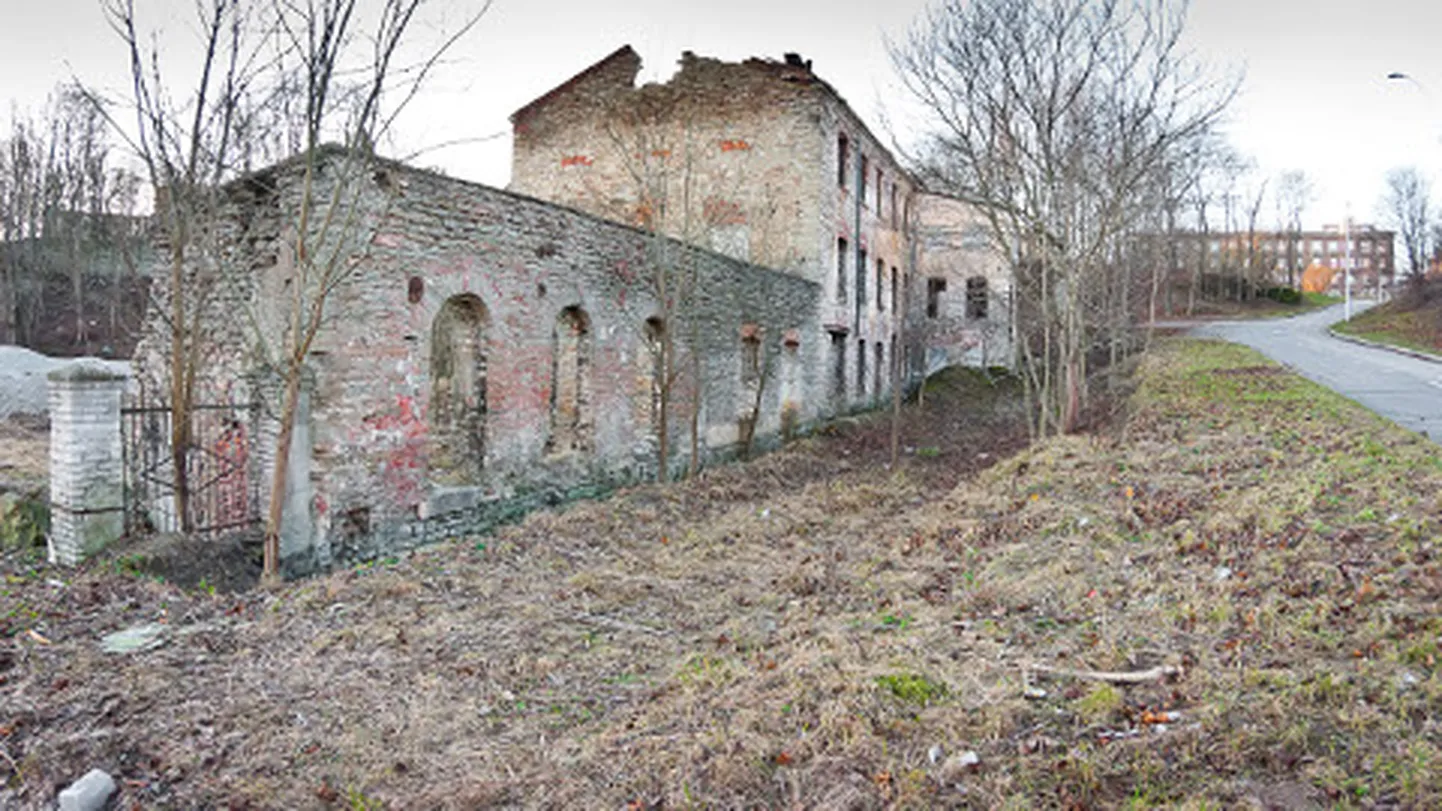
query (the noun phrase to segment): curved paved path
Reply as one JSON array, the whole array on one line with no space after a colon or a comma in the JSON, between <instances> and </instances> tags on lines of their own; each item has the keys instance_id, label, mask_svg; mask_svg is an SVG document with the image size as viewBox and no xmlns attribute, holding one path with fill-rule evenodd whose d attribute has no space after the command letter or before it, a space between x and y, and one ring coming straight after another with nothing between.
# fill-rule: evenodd
<instances>
[{"instance_id":1,"label":"curved paved path","mask_svg":"<svg viewBox=\"0 0 1442 811\"><path fill-rule=\"evenodd\" d=\"M1321 311L1287 319L1213 323L1193 327L1193 334L1215 337L1250 346L1308 378L1358 402L1381 415L1442 444L1442 364L1352 343L1329 336L1327 327L1343 318L1343 305L1335 305Z\"/></svg>"}]
</instances>

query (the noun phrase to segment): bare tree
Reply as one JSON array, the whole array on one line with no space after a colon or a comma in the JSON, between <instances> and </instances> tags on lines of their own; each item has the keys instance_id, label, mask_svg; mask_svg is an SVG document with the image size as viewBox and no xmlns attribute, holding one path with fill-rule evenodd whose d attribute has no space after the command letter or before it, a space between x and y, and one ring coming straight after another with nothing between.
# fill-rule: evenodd
<instances>
[{"instance_id":1,"label":"bare tree","mask_svg":"<svg viewBox=\"0 0 1442 811\"><path fill-rule=\"evenodd\" d=\"M646 305L654 308L648 319L652 370L653 429L657 443L657 477L663 482L669 475L674 415L685 419L689 438L688 476L698 473L701 453L701 411L704 395L702 291L707 281L700 276L695 252L681 244L704 245L747 262L754 234L766 234L775 213L774 196L764 190L743 204L741 191L759 180L753 175L750 148L734 148L718 159L706 149L716 142L698 121L696 103L677 88L653 85L604 102L601 107L602 131L607 147L606 159L620 167L623 188L597 183L586 188L587 197L612 219L632 223L647 233L647 256L639 270L618 271L647 292ZM759 335L747 336L743 374L749 408L738 417L743 454L750 454L767 386L773 381L780 336Z\"/></svg>"},{"instance_id":2,"label":"bare tree","mask_svg":"<svg viewBox=\"0 0 1442 811\"><path fill-rule=\"evenodd\" d=\"M158 45L159 37L142 29L134 0L104 0L103 8L109 22L126 47L130 70L130 98L125 101L135 118L132 126L111 114L116 105L93 96L94 107L110 116L116 131L126 137L143 166L155 201L158 239L165 254L167 276L161 299L152 309L162 323L166 345L164 377L171 411L169 452L176 512L182 531L193 530L191 463L198 378L215 330L225 327L205 321L225 277L226 261L214 229L206 226L220 204L220 184L235 173L236 116L259 74L268 44L265 27L252 4L233 0L199 0L195 7L200 60L197 75L184 80L168 74Z\"/></svg>"},{"instance_id":3,"label":"bare tree","mask_svg":"<svg viewBox=\"0 0 1442 811\"><path fill-rule=\"evenodd\" d=\"M282 392L279 432L265 527L264 568L267 577L277 576L289 457L309 351L332 316L331 296L361 268L385 212L369 210L365 197L376 168L375 144L390 133L397 116L403 111L447 51L478 22L491 3L486 0L455 31L417 61L403 64L402 46L426 0L384 0L370 21L363 21L356 0L317 0L305 6L278 0L273 11L289 51L298 57L296 72L304 99L303 176L287 246L293 273L280 340L270 344L265 353L280 377ZM340 140L339 149L322 148L331 136Z\"/></svg>"},{"instance_id":4,"label":"bare tree","mask_svg":"<svg viewBox=\"0 0 1442 811\"><path fill-rule=\"evenodd\" d=\"M134 0L106 0L107 15L129 50L136 124L132 143L148 170L169 255L168 367L178 514L188 523L186 464L199 371L214 332L228 327L214 322L216 298L250 268L237 266L220 224L231 193L225 182L298 146L299 188L287 199L282 247L292 275L275 318L250 313L250 333L238 339L252 345L277 380L279 429L265 525L264 568L268 578L278 574L289 456L308 353L333 313L329 300L363 262L377 217L365 195L376 159L374 149L448 49L477 23L490 1L478 0L477 10L435 48L413 60L402 49L427 0L382 0L378 5L349 0L272 1L202 0L199 4L201 67L188 93L175 92L151 37L140 33Z\"/></svg>"},{"instance_id":5,"label":"bare tree","mask_svg":"<svg viewBox=\"0 0 1442 811\"><path fill-rule=\"evenodd\" d=\"M102 116L88 101L86 90L62 85L36 117L13 114L9 136L0 137L0 304L0 339L48 349L88 351L100 336L92 334L91 326L98 323L95 307L105 307L109 317L104 337L114 337L120 330L119 306L125 290L124 261L136 231L136 177L124 167L116 165L112 139ZM69 314L68 331L61 333L60 314Z\"/></svg>"},{"instance_id":6,"label":"bare tree","mask_svg":"<svg viewBox=\"0 0 1442 811\"><path fill-rule=\"evenodd\" d=\"M1116 0L943 0L928 11L903 44L891 50L905 84L929 114L934 130L920 157L924 176L939 188L976 205L988 220L994 241L1013 261L1020 318L1026 321L1019 343L1023 378L1036 406L1033 429L1042 434L1075 429L1084 399L1087 355L1094 348L1119 250L1134 223L1142 187L1161 170L1175 145L1208 131L1233 95L1233 86L1218 86L1181 52L1184 9L1166 0L1135 3Z\"/></svg>"},{"instance_id":7,"label":"bare tree","mask_svg":"<svg viewBox=\"0 0 1442 811\"><path fill-rule=\"evenodd\" d=\"M1302 217L1315 196L1314 185L1308 176L1301 170L1284 171L1278 178L1275 198L1278 215L1278 230L1283 232L1285 241L1283 259L1287 272L1287 285L1296 289L1300 283L1300 272L1305 269L1305 257L1300 256L1300 236L1302 232Z\"/></svg>"},{"instance_id":8,"label":"bare tree","mask_svg":"<svg viewBox=\"0 0 1442 811\"><path fill-rule=\"evenodd\" d=\"M1259 290L1269 278L1271 268L1267 261L1272 255L1258 228L1260 216L1266 197L1268 181L1263 178L1255 187L1247 189L1245 198L1246 234L1244 273L1244 283L1242 293L1243 300L1249 299L1257 295Z\"/></svg>"},{"instance_id":9,"label":"bare tree","mask_svg":"<svg viewBox=\"0 0 1442 811\"><path fill-rule=\"evenodd\" d=\"M1386 174L1386 189L1380 204L1386 216L1399 231L1407 257L1410 280L1420 281L1426 273L1427 260L1430 256L1433 220L1431 205L1431 184L1416 167L1397 167Z\"/></svg>"}]
</instances>

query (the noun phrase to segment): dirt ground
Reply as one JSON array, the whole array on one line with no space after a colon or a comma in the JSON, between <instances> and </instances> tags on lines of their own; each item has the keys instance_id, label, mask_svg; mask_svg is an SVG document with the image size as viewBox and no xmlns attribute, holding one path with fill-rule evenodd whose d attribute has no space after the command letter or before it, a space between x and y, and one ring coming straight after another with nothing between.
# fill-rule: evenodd
<instances>
[{"instance_id":1,"label":"dirt ground","mask_svg":"<svg viewBox=\"0 0 1442 811\"><path fill-rule=\"evenodd\" d=\"M0 492L29 493L43 487L48 480L49 450L49 425L45 419L27 415L15 415L0 421Z\"/></svg>"},{"instance_id":2,"label":"dirt ground","mask_svg":"<svg viewBox=\"0 0 1442 811\"><path fill-rule=\"evenodd\" d=\"M750 464L720 468L681 486L636 488L611 499L538 514L505 531L269 590L227 594L166 584L108 561L78 573L14 566L0 595L0 806L49 808L57 790L95 766L121 779L120 808L420 808L1435 807L1442 802L1442 678L1438 674L1442 468L1436 449L1234 346L1171 340L1144 361L1124 413L1091 433L1028 447L1004 395L972 377L935 389L926 413L910 424L904 465L887 471L885 423L863 418ZM142 623L159 626L161 646L133 654L102 653L101 636Z\"/></svg>"}]
</instances>

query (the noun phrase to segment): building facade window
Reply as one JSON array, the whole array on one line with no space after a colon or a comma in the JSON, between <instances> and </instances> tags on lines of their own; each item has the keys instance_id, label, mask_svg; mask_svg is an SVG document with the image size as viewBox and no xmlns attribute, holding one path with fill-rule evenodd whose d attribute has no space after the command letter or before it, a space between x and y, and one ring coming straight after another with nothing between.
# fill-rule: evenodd
<instances>
[{"instance_id":1,"label":"building facade window","mask_svg":"<svg viewBox=\"0 0 1442 811\"><path fill-rule=\"evenodd\" d=\"M749 387L758 383L761 377L761 339L759 328L755 325L747 325L743 327L741 344L742 352L741 381L743 385Z\"/></svg>"},{"instance_id":2,"label":"building facade window","mask_svg":"<svg viewBox=\"0 0 1442 811\"><path fill-rule=\"evenodd\" d=\"M988 317L989 300L988 293L988 280L982 276L971 276L966 283L966 315L969 320L982 320Z\"/></svg>"},{"instance_id":3,"label":"building facade window","mask_svg":"<svg viewBox=\"0 0 1442 811\"><path fill-rule=\"evenodd\" d=\"M832 363L831 390L834 411L841 411L845 404L846 382L845 334L841 332L832 332L831 337L831 359Z\"/></svg>"},{"instance_id":4,"label":"building facade window","mask_svg":"<svg viewBox=\"0 0 1442 811\"><path fill-rule=\"evenodd\" d=\"M859 184L858 193L860 202L863 206L867 204L869 165L869 159L864 155L859 155L860 166L859 171Z\"/></svg>"},{"instance_id":5,"label":"building facade window","mask_svg":"<svg viewBox=\"0 0 1442 811\"><path fill-rule=\"evenodd\" d=\"M880 398L884 391L884 371L885 367L884 358L884 344L879 341L875 341L873 347L874 351L873 370L872 368L873 378L872 392L874 397Z\"/></svg>"},{"instance_id":6,"label":"building facade window","mask_svg":"<svg viewBox=\"0 0 1442 811\"><path fill-rule=\"evenodd\" d=\"M660 317L654 316L646 320L644 328L644 338L647 351L644 370L648 401L648 419L653 439L659 443L663 412L666 398L666 349L665 322Z\"/></svg>"},{"instance_id":7,"label":"building facade window","mask_svg":"<svg viewBox=\"0 0 1442 811\"><path fill-rule=\"evenodd\" d=\"M926 316L931 319L938 318L940 313L940 303L941 295L946 289L946 279L933 277L927 279Z\"/></svg>"},{"instance_id":8,"label":"building facade window","mask_svg":"<svg viewBox=\"0 0 1442 811\"><path fill-rule=\"evenodd\" d=\"M902 304L898 296L898 273L897 269L894 265L891 269L890 287L891 291L891 305L896 312L901 312Z\"/></svg>"},{"instance_id":9,"label":"building facade window","mask_svg":"<svg viewBox=\"0 0 1442 811\"><path fill-rule=\"evenodd\" d=\"M856 392L858 401L864 402L867 396L867 348L865 339L858 339L856 350Z\"/></svg>"},{"instance_id":10,"label":"building facade window","mask_svg":"<svg viewBox=\"0 0 1442 811\"><path fill-rule=\"evenodd\" d=\"M548 453L587 452L591 451L594 419L592 414L590 384L591 349L589 317L580 307L568 307L559 314L553 331L552 348L551 424L547 444Z\"/></svg>"},{"instance_id":11,"label":"building facade window","mask_svg":"<svg viewBox=\"0 0 1442 811\"><path fill-rule=\"evenodd\" d=\"M885 280L885 261L879 258L876 261L875 288L876 306L878 311L885 311L886 305L884 296Z\"/></svg>"},{"instance_id":12,"label":"building facade window","mask_svg":"<svg viewBox=\"0 0 1442 811\"><path fill-rule=\"evenodd\" d=\"M846 291L846 271L849 254L849 242L844 238L839 238L837 242L837 253L836 266L837 270L836 283L836 301L843 304L847 299Z\"/></svg>"},{"instance_id":13,"label":"building facade window","mask_svg":"<svg viewBox=\"0 0 1442 811\"><path fill-rule=\"evenodd\" d=\"M449 298L439 310L432 325L430 368L431 397L428 410L432 443L430 454L431 472L439 481L456 484L476 483L484 465L486 417L486 340L487 312L481 300L471 293Z\"/></svg>"},{"instance_id":14,"label":"building facade window","mask_svg":"<svg viewBox=\"0 0 1442 811\"><path fill-rule=\"evenodd\" d=\"M856 261L856 277L855 281L856 291L856 307L858 315L865 310L867 303L867 251L863 249L858 251Z\"/></svg>"},{"instance_id":15,"label":"building facade window","mask_svg":"<svg viewBox=\"0 0 1442 811\"><path fill-rule=\"evenodd\" d=\"M841 188L845 189L848 185L847 177L848 175L849 155L849 140L845 134L838 135L837 160L837 185Z\"/></svg>"}]
</instances>

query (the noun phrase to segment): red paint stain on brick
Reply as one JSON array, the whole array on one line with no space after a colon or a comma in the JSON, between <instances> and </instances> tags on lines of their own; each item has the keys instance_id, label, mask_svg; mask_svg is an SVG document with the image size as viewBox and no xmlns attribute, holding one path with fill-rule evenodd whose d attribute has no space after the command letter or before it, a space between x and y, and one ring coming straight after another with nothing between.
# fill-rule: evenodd
<instances>
[{"instance_id":1,"label":"red paint stain on brick","mask_svg":"<svg viewBox=\"0 0 1442 811\"><path fill-rule=\"evenodd\" d=\"M395 410L366 416L362 423L374 432L386 434L396 445L384 458L382 478L386 488L398 503L412 503L423 495L422 479L426 464L426 440L429 427L411 395L397 395L397 406Z\"/></svg>"},{"instance_id":2,"label":"red paint stain on brick","mask_svg":"<svg viewBox=\"0 0 1442 811\"><path fill-rule=\"evenodd\" d=\"M742 139L727 139L720 141L720 148L722 152L741 151L747 151L751 149L751 145L746 141Z\"/></svg>"},{"instance_id":3,"label":"red paint stain on brick","mask_svg":"<svg viewBox=\"0 0 1442 811\"><path fill-rule=\"evenodd\" d=\"M591 158L585 155L571 155L562 157L560 163L563 168L575 166L591 166L593 162Z\"/></svg>"}]
</instances>

